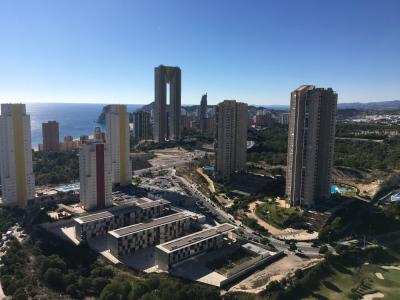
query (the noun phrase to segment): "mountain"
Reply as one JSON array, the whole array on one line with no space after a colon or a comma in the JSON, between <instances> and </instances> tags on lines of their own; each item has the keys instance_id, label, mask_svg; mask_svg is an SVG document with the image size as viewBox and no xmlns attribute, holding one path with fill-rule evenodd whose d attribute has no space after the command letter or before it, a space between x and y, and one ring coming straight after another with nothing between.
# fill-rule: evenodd
<instances>
[{"instance_id":1,"label":"mountain","mask_svg":"<svg viewBox=\"0 0 400 300\"><path fill-rule=\"evenodd\" d=\"M400 100L393 100L389 101L372 102L364 103L357 102L353 103L339 103L338 105L338 109L353 109L366 111L370 110L375 111L385 111L396 110L400 110Z\"/></svg>"},{"instance_id":2,"label":"mountain","mask_svg":"<svg viewBox=\"0 0 400 300\"><path fill-rule=\"evenodd\" d=\"M105 125L106 121L105 119L105 115L110 106L111 105L108 105L104 106L101 113L98 117L96 121L96 123L98 123L104 125Z\"/></svg>"}]
</instances>

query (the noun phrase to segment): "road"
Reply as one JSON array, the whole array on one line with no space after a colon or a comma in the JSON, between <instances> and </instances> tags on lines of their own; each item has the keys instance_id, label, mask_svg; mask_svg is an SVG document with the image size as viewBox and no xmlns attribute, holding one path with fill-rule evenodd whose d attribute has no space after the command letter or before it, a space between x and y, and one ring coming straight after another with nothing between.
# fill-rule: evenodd
<instances>
[{"instance_id":1,"label":"road","mask_svg":"<svg viewBox=\"0 0 400 300\"><path fill-rule=\"evenodd\" d=\"M209 198L205 196L197 189L195 185L187 181L186 179L173 174L173 176L181 181L187 188L191 192L193 196L200 200L210 211L218 215L225 222L227 222L237 226L240 228L241 235L245 238L253 241L260 242L261 238L260 235L256 234L254 230L244 225L241 221L234 219L231 215L227 213L219 207ZM312 247L312 243L302 242L297 242L297 248L301 250L305 255L318 255L319 248ZM278 250L287 252L289 246L283 241L270 237L268 237L271 244Z\"/></svg>"}]
</instances>

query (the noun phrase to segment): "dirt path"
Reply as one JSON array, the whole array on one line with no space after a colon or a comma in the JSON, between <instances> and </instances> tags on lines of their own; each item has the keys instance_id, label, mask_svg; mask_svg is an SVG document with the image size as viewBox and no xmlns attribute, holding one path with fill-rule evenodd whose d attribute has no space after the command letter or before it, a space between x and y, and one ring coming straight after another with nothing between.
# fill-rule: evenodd
<instances>
[{"instance_id":1,"label":"dirt path","mask_svg":"<svg viewBox=\"0 0 400 300\"><path fill-rule=\"evenodd\" d=\"M208 188L210 192L215 193L215 188L213 182L209 177L208 175L203 172L202 168L197 168L197 173L198 173L206 180L208 184Z\"/></svg>"},{"instance_id":2,"label":"dirt path","mask_svg":"<svg viewBox=\"0 0 400 300\"><path fill-rule=\"evenodd\" d=\"M260 201L256 201L251 203L250 202L249 208L250 212L247 213L247 216L256 220L258 224L268 230L269 233L273 235L280 235L284 233L284 231L280 229L273 226L257 216L255 212L256 206L257 204L261 204L264 203Z\"/></svg>"}]
</instances>

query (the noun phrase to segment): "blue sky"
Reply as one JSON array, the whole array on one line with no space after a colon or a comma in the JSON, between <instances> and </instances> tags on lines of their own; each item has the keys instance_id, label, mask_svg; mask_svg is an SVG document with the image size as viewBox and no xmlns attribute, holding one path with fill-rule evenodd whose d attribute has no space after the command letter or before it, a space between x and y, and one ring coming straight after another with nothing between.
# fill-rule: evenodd
<instances>
[{"instance_id":1,"label":"blue sky","mask_svg":"<svg viewBox=\"0 0 400 300\"><path fill-rule=\"evenodd\" d=\"M400 0L349 0L345 1L303 0L250 1L220 0L185 1L119 0L35 0L0 0L0 102L91 102L114 103L149 103L154 97L154 67L160 64L178 66L182 68L182 100L184 104L198 103L202 93L208 92L209 102L216 103L225 99L235 99L254 104L288 104L290 91L305 83L325 87L332 87L339 93L339 102L394 100L400 98Z\"/></svg>"}]
</instances>

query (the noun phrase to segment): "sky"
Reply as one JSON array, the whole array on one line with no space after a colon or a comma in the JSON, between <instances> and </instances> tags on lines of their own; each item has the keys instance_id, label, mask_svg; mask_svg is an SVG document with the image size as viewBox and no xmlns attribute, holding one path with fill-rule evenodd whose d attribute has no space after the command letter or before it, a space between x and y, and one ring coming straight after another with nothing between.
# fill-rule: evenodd
<instances>
[{"instance_id":1,"label":"sky","mask_svg":"<svg viewBox=\"0 0 400 300\"><path fill-rule=\"evenodd\" d=\"M368 102L400 99L400 0L275 0L203 0L199 1L155 0L0 0L0 102L74 102L146 104L154 100L154 68L160 64L180 67L182 71L182 104L198 104L202 94L207 92L209 103L214 104L226 99L234 99L256 105L288 104L291 91L303 84L313 84L319 87L332 87L338 94L339 102Z\"/></svg>"}]
</instances>

